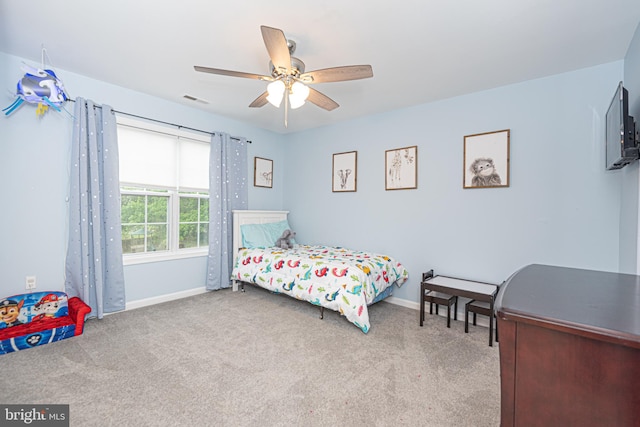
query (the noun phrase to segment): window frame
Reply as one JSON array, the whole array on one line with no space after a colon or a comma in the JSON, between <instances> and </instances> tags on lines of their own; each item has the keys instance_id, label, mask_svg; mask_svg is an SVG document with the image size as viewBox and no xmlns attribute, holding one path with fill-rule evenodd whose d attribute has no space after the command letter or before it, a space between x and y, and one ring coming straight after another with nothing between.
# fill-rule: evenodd
<instances>
[{"instance_id":1,"label":"window frame","mask_svg":"<svg viewBox=\"0 0 640 427\"><path fill-rule=\"evenodd\" d=\"M167 230L166 232L167 248L159 251L149 251L125 253L123 249L123 255L145 254L149 254L154 252L163 253L169 252L171 248L170 239L171 232L170 228L171 220L171 195L167 190L161 191L155 189L138 187L136 186L121 186L120 188L121 202L121 213L122 211L122 199L126 196L134 196L145 197L145 207L144 222L132 223L124 222L121 215L121 231L123 226L135 225L139 225L146 228L147 226L152 225L166 224ZM149 222L148 213L148 197L163 197L167 198L166 223ZM147 248L148 244L148 235L145 230L144 237L144 248ZM124 243L124 236L121 237Z\"/></svg>"},{"instance_id":2,"label":"window frame","mask_svg":"<svg viewBox=\"0 0 640 427\"><path fill-rule=\"evenodd\" d=\"M134 195L168 196L167 231L167 236L168 249L160 251L131 253L123 253L123 265L130 265L208 256L208 245L194 248L179 248L180 214L180 197L191 197L210 200L208 188L185 188L179 187L175 188L119 181L121 196L129 194ZM187 139L210 144L210 134L200 134L182 129L176 129L156 124L117 115L117 126L128 126L137 128L141 130L175 136L177 140ZM197 223L202 224L202 220Z\"/></svg>"},{"instance_id":3,"label":"window frame","mask_svg":"<svg viewBox=\"0 0 640 427\"><path fill-rule=\"evenodd\" d=\"M195 192L178 192L177 196L177 217L176 224L178 228L177 237L177 244L178 250L198 249L202 249L203 246L200 246L200 226L204 224L209 224L210 220L202 221L200 217L202 200L207 200L207 203L210 203L209 194L201 191ZM196 239L198 246L195 248L180 248L180 226L184 224L192 224L196 225ZM197 199L197 205L198 217L197 221L181 221L180 216L180 203L182 198L189 199ZM207 230L207 243L206 247L208 248L209 235ZM210 218L209 212L206 217Z\"/></svg>"}]
</instances>

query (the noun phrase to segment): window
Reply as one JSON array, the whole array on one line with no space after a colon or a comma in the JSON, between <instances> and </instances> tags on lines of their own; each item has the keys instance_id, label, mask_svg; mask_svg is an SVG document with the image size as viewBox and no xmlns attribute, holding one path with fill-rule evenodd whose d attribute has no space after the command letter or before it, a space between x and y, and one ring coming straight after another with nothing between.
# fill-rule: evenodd
<instances>
[{"instance_id":1,"label":"window","mask_svg":"<svg viewBox=\"0 0 640 427\"><path fill-rule=\"evenodd\" d=\"M118 133L121 198L122 241L125 264L206 255L208 247L209 207L208 182L209 136L118 116Z\"/></svg>"},{"instance_id":2,"label":"window","mask_svg":"<svg viewBox=\"0 0 640 427\"><path fill-rule=\"evenodd\" d=\"M159 192L144 188L124 187L121 191L121 211L123 254L163 251L169 251L169 210L171 195L167 192Z\"/></svg>"},{"instance_id":3,"label":"window","mask_svg":"<svg viewBox=\"0 0 640 427\"><path fill-rule=\"evenodd\" d=\"M179 248L189 248L208 247L209 207L208 194L205 198L201 192L189 195L185 194L181 194L179 200L180 209L179 222Z\"/></svg>"}]
</instances>

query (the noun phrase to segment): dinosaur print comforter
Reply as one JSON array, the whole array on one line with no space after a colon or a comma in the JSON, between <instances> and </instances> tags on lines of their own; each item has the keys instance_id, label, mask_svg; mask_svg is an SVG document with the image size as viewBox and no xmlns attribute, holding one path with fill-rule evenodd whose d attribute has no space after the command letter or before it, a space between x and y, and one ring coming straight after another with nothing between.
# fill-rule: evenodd
<instances>
[{"instance_id":1,"label":"dinosaur print comforter","mask_svg":"<svg viewBox=\"0 0 640 427\"><path fill-rule=\"evenodd\" d=\"M276 293L283 293L338 312L343 315L365 333L369 331L370 326L367 306L390 294L393 284L400 286L408 279L408 272L401 264L388 256L336 247L297 245L292 249L281 249L277 247L240 249L232 274L232 280L252 283Z\"/></svg>"}]
</instances>

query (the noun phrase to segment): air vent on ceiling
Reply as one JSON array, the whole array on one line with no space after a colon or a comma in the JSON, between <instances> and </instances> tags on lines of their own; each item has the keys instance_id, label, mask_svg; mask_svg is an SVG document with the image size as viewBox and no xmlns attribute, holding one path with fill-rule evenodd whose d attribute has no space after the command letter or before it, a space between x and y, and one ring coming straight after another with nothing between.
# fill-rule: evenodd
<instances>
[{"instance_id":1,"label":"air vent on ceiling","mask_svg":"<svg viewBox=\"0 0 640 427\"><path fill-rule=\"evenodd\" d=\"M199 98L192 96L193 95L184 94L183 96L184 98L192 101L199 102L205 104L209 104L209 101Z\"/></svg>"}]
</instances>

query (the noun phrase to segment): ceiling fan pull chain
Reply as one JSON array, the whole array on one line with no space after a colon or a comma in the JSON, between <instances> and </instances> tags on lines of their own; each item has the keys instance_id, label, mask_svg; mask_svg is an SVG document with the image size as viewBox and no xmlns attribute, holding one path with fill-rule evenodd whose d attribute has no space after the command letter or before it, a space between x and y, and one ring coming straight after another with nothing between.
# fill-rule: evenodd
<instances>
[{"instance_id":1,"label":"ceiling fan pull chain","mask_svg":"<svg viewBox=\"0 0 640 427\"><path fill-rule=\"evenodd\" d=\"M285 103L285 118L284 123L286 129L288 127L288 123L289 99L288 93L285 93L284 99ZM286 92L289 92L287 88Z\"/></svg>"}]
</instances>

